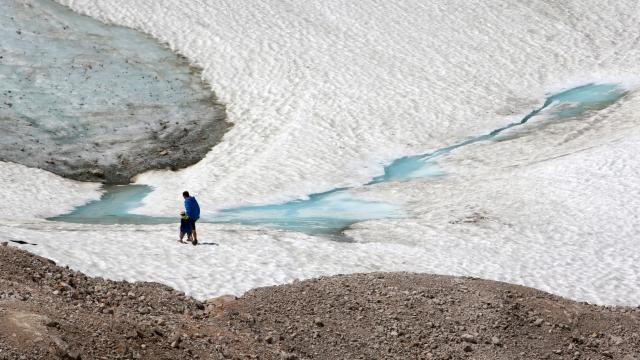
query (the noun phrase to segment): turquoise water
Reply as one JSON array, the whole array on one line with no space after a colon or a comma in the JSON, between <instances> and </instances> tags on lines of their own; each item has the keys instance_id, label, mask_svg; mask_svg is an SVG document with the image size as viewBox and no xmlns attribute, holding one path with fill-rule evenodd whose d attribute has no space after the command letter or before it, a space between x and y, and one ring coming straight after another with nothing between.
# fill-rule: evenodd
<instances>
[{"instance_id":1,"label":"turquoise water","mask_svg":"<svg viewBox=\"0 0 640 360\"><path fill-rule=\"evenodd\" d=\"M112 185L103 187L104 193L100 199L86 204L75 209L71 213L49 219L54 220L78 223L107 224L148 224L171 223L177 221L173 218L155 217L141 215L131 214L130 211L141 206L144 198L152 191L151 187L143 185Z\"/></svg>"},{"instance_id":2,"label":"turquoise water","mask_svg":"<svg viewBox=\"0 0 640 360\"><path fill-rule=\"evenodd\" d=\"M253 225L269 225L273 227L313 234L336 234L353 223L369 219L397 217L404 214L398 206L357 198L349 193L347 187L327 192L311 195L308 199L296 200L280 204L241 207L221 210L214 215L203 215L199 222ZM130 211L142 205L142 200L152 191L151 187L143 185L118 185L105 187L105 193L99 200L90 202L77 208L71 213L49 219L52 220L79 223L104 224L156 224L177 222L178 217L159 217L131 214Z\"/></svg>"},{"instance_id":3,"label":"turquoise water","mask_svg":"<svg viewBox=\"0 0 640 360\"><path fill-rule=\"evenodd\" d=\"M268 225L273 227L304 232L311 234L336 234L353 223L365 220L399 217L404 215L402 209L395 205L358 198L347 188L339 188L327 192L310 195L307 199L300 199L284 203L258 206L247 206L223 210L214 215L204 216L200 221L215 223L229 223L251 225ZM374 178L366 186L383 182L403 180L420 177L438 177L446 175L438 166L436 159L464 146L480 142L493 141L500 133L517 126L522 125L544 112L546 117L553 120L579 117L589 111L602 109L612 104L627 93L615 84L588 84L549 96L541 106L533 110L517 122L511 123L485 134L424 154L399 158L384 168L384 174ZM61 221L108 224L123 223L164 223L175 222L177 218L152 217L129 214L129 211L141 205L141 201L153 189L142 185L128 185L107 188L102 198L75 209L72 213L54 218Z\"/></svg>"},{"instance_id":4,"label":"turquoise water","mask_svg":"<svg viewBox=\"0 0 640 360\"><path fill-rule=\"evenodd\" d=\"M207 221L219 223L236 223L248 225L258 225L267 224L280 228L316 234L329 233L334 233L356 222L371 219L396 217L404 215L401 209L396 206L382 202L372 201L359 198L349 193L347 187L331 191L312 195L307 199L296 200L280 204L257 206L249 206L223 210Z\"/></svg>"},{"instance_id":5,"label":"turquoise water","mask_svg":"<svg viewBox=\"0 0 640 360\"><path fill-rule=\"evenodd\" d=\"M461 147L480 142L493 140L499 134L514 127L525 124L531 119L540 114L547 108L553 108L549 116L554 120L577 117L589 111L602 109L612 104L627 92L616 84L588 84L577 87L549 96L541 106L533 110L517 122L511 123L487 133L425 154L403 157L394 161L384 169L384 174L373 179L369 184L395 180L403 180L420 177L444 175L435 162L436 158L447 154Z\"/></svg>"}]
</instances>

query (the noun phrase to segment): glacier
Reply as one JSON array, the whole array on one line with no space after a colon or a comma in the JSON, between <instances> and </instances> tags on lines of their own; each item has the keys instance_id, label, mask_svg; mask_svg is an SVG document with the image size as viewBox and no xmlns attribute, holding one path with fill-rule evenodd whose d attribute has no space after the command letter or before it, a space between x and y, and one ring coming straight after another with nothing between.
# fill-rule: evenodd
<instances>
[{"instance_id":1,"label":"glacier","mask_svg":"<svg viewBox=\"0 0 640 360\"><path fill-rule=\"evenodd\" d=\"M448 2L396 1L314 1L214 2L153 0L65 0L60 3L106 23L130 27L154 37L202 68L202 75L223 104L233 125L201 161L183 170L151 170L134 177L133 184L154 188L133 212L140 216L173 217L181 207L180 193L186 189L196 195L209 216L223 209L284 203L346 186L356 198L403 208L403 217L355 222L344 231L353 242L337 242L324 236L254 225L204 223L198 228L203 247L179 245L174 224L83 224L44 220L67 213L104 195L99 184L71 181L38 169L0 161L0 231L9 238L39 244L19 246L86 273L115 279L159 281L202 299L226 293L240 294L250 288L323 275L368 271L409 271L475 276L525 285L574 299L601 304L636 304L640 293L640 215L638 98L638 5L630 0L604 5L596 1L452 1ZM438 158L436 176L400 179L362 186L385 173L384 166L399 158L421 156L519 121L551 95L587 84L620 84L626 94L614 103L575 114L576 106L566 106L567 119L541 118L501 132L495 140L472 143Z\"/></svg>"},{"instance_id":2,"label":"glacier","mask_svg":"<svg viewBox=\"0 0 640 360\"><path fill-rule=\"evenodd\" d=\"M0 89L3 99L0 106L0 160L41 168L66 177L80 180L127 184L132 177L149 169L185 167L199 161L221 138L228 128L224 108L196 68L191 67L187 59L178 55L145 34L125 28L104 24L92 18L78 15L66 7L47 0L0 1Z\"/></svg>"}]
</instances>

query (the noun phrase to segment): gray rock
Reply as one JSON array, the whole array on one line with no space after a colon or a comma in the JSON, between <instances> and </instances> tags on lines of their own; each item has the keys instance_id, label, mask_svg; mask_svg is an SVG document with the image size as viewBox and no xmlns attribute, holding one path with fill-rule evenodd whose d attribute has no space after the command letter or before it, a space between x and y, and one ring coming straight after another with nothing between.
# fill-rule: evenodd
<instances>
[{"instance_id":1,"label":"gray rock","mask_svg":"<svg viewBox=\"0 0 640 360\"><path fill-rule=\"evenodd\" d=\"M615 345L619 345L623 343L624 341L625 340L621 337L612 335L610 336L611 342Z\"/></svg>"},{"instance_id":2,"label":"gray rock","mask_svg":"<svg viewBox=\"0 0 640 360\"><path fill-rule=\"evenodd\" d=\"M63 359L76 360L80 360L83 358L79 352L70 350L69 344L59 337L55 336L52 339L53 343L49 350L49 352L58 357Z\"/></svg>"},{"instance_id":3,"label":"gray rock","mask_svg":"<svg viewBox=\"0 0 640 360\"><path fill-rule=\"evenodd\" d=\"M294 354L285 352L283 352L280 354L280 358L283 360L297 360L298 358L298 356Z\"/></svg>"},{"instance_id":4,"label":"gray rock","mask_svg":"<svg viewBox=\"0 0 640 360\"><path fill-rule=\"evenodd\" d=\"M161 337L163 337L164 336L164 332L162 331L163 330L157 327L154 327L152 331L153 331L153 333Z\"/></svg>"},{"instance_id":5,"label":"gray rock","mask_svg":"<svg viewBox=\"0 0 640 360\"><path fill-rule=\"evenodd\" d=\"M58 322L54 320L50 320L45 323L46 326L49 327L56 328L60 326L59 322Z\"/></svg>"},{"instance_id":6,"label":"gray rock","mask_svg":"<svg viewBox=\"0 0 640 360\"><path fill-rule=\"evenodd\" d=\"M79 351L69 351L67 354L67 358L70 360L82 360L83 357Z\"/></svg>"},{"instance_id":7,"label":"gray rock","mask_svg":"<svg viewBox=\"0 0 640 360\"><path fill-rule=\"evenodd\" d=\"M177 348L181 342L182 338L181 334L179 333L175 333L169 338L170 346L173 348Z\"/></svg>"},{"instance_id":8,"label":"gray rock","mask_svg":"<svg viewBox=\"0 0 640 360\"><path fill-rule=\"evenodd\" d=\"M152 310L148 307L142 307L138 309L138 312L143 315L149 314L151 311Z\"/></svg>"},{"instance_id":9,"label":"gray rock","mask_svg":"<svg viewBox=\"0 0 640 360\"><path fill-rule=\"evenodd\" d=\"M462 336L461 334L461 339L465 342L476 344L477 342L477 341L474 335L468 334L463 334Z\"/></svg>"},{"instance_id":10,"label":"gray rock","mask_svg":"<svg viewBox=\"0 0 640 360\"><path fill-rule=\"evenodd\" d=\"M52 338L53 342L53 344L58 351L58 352L66 355L67 351L68 353L69 346L66 342L59 337L58 338L57 336Z\"/></svg>"},{"instance_id":11,"label":"gray rock","mask_svg":"<svg viewBox=\"0 0 640 360\"><path fill-rule=\"evenodd\" d=\"M494 336L491 338L491 342L493 345L500 346L502 345L501 341L498 337Z\"/></svg>"},{"instance_id":12,"label":"gray rock","mask_svg":"<svg viewBox=\"0 0 640 360\"><path fill-rule=\"evenodd\" d=\"M126 336L129 339L140 338L140 339L144 338L144 333L141 331L137 329L136 329L128 332Z\"/></svg>"},{"instance_id":13,"label":"gray rock","mask_svg":"<svg viewBox=\"0 0 640 360\"><path fill-rule=\"evenodd\" d=\"M272 335L270 335L268 336L263 340L268 344L272 344L274 341L274 337Z\"/></svg>"}]
</instances>

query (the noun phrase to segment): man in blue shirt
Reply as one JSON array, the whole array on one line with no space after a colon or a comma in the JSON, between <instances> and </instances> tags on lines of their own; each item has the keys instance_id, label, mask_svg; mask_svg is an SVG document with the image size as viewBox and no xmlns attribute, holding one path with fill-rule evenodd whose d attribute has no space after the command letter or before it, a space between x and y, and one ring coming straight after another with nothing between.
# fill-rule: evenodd
<instances>
[{"instance_id":1,"label":"man in blue shirt","mask_svg":"<svg viewBox=\"0 0 640 360\"><path fill-rule=\"evenodd\" d=\"M195 223L199 219L200 215L200 210L199 205L194 196L190 196L189 191L184 191L183 194L185 211L191 224L193 240L193 245L196 245L198 243Z\"/></svg>"}]
</instances>

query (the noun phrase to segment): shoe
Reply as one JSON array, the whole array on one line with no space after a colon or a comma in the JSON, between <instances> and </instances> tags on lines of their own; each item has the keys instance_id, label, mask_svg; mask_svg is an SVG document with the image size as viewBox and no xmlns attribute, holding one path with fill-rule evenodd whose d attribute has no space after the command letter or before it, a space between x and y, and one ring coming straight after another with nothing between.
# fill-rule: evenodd
<instances>
[{"instance_id":1,"label":"shoe","mask_svg":"<svg viewBox=\"0 0 640 360\"><path fill-rule=\"evenodd\" d=\"M196 239L195 238L192 242L192 243L195 247L198 243L198 240Z\"/></svg>"}]
</instances>

